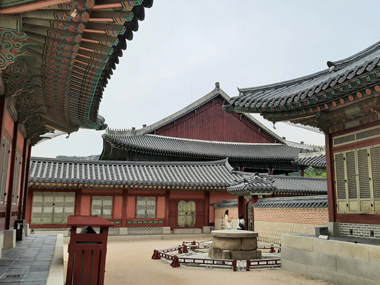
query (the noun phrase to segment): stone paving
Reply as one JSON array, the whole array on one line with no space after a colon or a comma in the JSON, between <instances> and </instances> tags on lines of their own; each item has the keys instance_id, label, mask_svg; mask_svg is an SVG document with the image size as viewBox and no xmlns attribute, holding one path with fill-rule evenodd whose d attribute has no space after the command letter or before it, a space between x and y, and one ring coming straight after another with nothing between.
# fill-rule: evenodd
<instances>
[{"instance_id":1,"label":"stone paving","mask_svg":"<svg viewBox=\"0 0 380 285\"><path fill-rule=\"evenodd\" d=\"M2 249L2 255L0 259L0 284L40 285L46 284L54 253L57 235L30 235L17 243L15 248L7 249Z\"/></svg>"}]
</instances>

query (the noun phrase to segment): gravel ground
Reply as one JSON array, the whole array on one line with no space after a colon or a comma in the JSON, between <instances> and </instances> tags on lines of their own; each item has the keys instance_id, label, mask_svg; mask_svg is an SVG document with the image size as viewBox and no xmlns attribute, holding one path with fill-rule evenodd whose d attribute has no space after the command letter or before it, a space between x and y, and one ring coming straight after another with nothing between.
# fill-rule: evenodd
<instances>
[{"instance_id":1,"label":"gravel ground","mask_svg":"<svg viewBox=\"0 0 380 285\"><path fill-rule=\"evenodd\" d=\"M147 284L151 285L168 284L179 284L183 285L192 284L231 284L238 283L239 285L248 284L278 285L283 284L301 285L328 284L332 284L324 281L309 279L294 273L278 269L272 270L252 270L249 272L235 272L227 270L211 269L185 268L173 268L169 265L159 260L152 260L151 257L154 249L162 249L175 246L181 244L183 240L147 240L145 241L137 241L109 242L106 263L105 285L128 284ZM65 264L67 261L67 244L65 246Z\"/></svg>"}]
</instances>

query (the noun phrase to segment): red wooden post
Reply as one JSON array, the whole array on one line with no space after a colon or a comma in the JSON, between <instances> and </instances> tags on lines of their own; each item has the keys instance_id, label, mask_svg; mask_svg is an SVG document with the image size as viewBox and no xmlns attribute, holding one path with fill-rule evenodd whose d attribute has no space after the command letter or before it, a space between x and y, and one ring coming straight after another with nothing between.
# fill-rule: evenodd
<instances>
[{"instance_id":1,"label":"red wooden post","mask_svg":"<svg viewBox=\"0 0 380 285\"><path fill-rule=\"evenodd\" d=\"M281 253L281 243L279 246L278 253Z\"/></svg>"},{"instance_id":2,"label":"red wooden post","mask_svg":"<svg viewBox=\"0 0 380 285\"><path fill-rule=\"evenodd\" d=\"M156 260L161 259L160 255L158 250L154 250L154 252L151 258L151 259Z\"/></svg>"},{"instance_id":3,"label":"red wooden post","mask_svg":"<svg viewBox=\"0 0 380 285\"><path fill-rule=\"evenodd\" d=\"M233 260L232 264L233 266L233 271L237 271L237 260Z\"/></svg>"},{"instance_id":4,"label":"red wooden post","mask_svg":"<svg viewBox=\"0 0 380 285\"><path fill-rule=\"evenodd\" d=\"M178 256L174 256L173 262L171 264L172 267L175 268L180 267L180 265L179 261Z\"/></svg>"},{"instance_id":5,"label":"red wooden post","mask_svg":"<svg viewBox=\"0 0 380 285\"><path fill-rule=\"evenodd\" d=\"M183 247L183 253L188 253L187 247L185 242L184 240L182 245Z\"/></svg>"},{"instance_id":6,"label":"red wooden post","mask_svg":"<svg viewBox=\"0 0 380 285\"><path fill-rule=\"evenodd\" d=\"M274 247L274 246L272 243L270 249L269 253L274 253L275 252Z\"/></svg>"},{"instance_id":7,"label":"red wooden post","mask_svg":"<svg viewBox=\"0 0 380 285\"><path fill-rule=\"evenodd\" d=\"M104 284L105 265L107 249L108 228L114 224L101 217L95 216L69 216L68 219L67 225L71 227L71 234L68 249L69 254L66 284ZM77 227L86 227L84 226L99 227L101 232L98 234L91 234L77 233Z\"/></svg>"},{"instance_id":8,"label":"red wooden post","mask_svg":"<svg viewBox=\"0 0 380 285\"><path fill-rule=\"evenodd\" d=\"M247 260L246 271L250 271L250 269L251 261L249 260Z\"/></svg>"}]
</instances>

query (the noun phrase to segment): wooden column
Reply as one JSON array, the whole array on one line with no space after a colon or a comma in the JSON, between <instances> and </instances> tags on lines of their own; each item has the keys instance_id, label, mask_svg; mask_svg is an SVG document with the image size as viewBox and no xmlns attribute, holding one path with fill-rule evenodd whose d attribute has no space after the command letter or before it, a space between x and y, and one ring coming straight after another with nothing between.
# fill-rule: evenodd
<instances>
[{"instance_id":1,"label":"wooden column","mask_svg":"<svg viewBox=\"0 0 380 285\"><path fill-rule=\"evenodd\" d=\"M304 168L302 168L301 171L301 176L304 177Z\"/></svg>"},{"instance_id":2,"label":"wooden column","mask_svg":"<svg viewBox=\"0 0 380 285\"><path fill-rule=\"evenodd\" d=\"M20 178L21 181L20 186L20 194L18 208L18 219L23 219L24 214L23 207L24 201L24 197L28 182L29 175L28 170L28 161L29 157L28 153L29 147L28 143L28 139L24 138L24 145L22 157L22 166Z\"/></svg>"},{"instance_id":3,"label":"wooden column","mask_svg":"<svg viewBox=\"0 0 380 285\"><path fill-rule=\"evenodd\" d=\"M123 199L122 214L122 218L121 225L122 227L126 227L127 225L127 211L128 203L127 199L128 195L128 189L124 189L123 192Z\"/></svg>"},{"instance_id":4,"label":"wooden column","mask_svg":"<svg viewBox=\"0 0 380 285\"><path fill-rule=\"evenodd\" d=\"M165 192L165 213L164 226L167 227L169 226L169 206L170 208L169 201L170 201L169 198L170 192L171 191L167 190Z\"/></svg>"},{"instance_id":5,"label":"wooden column","mask_svg":"<svg viewBox=\"0 0 380 285\"><path fill-rule=\"evenodd\" d=\"M204 205L205 210L204 221L204 226L208 226L209 224L209 200L210 192L208 191L205 192Z\"/></svg>"},{"instance_id":6,"label":"wooden column","mask_svg":"<svg viewBox=\"0 0 380 285\"><path fill-rule=\"evenodd\" d=\"M0 143L2 140L2 131L4 122L5 106L5 98L4 96L0 96ZM1 73L0 75L1 77Z\"/></svg>"},{"instance_id":7,"label":"wooden column","mask_svg":"<svg viewBox=\"0 0 380 285\"><path fill-rule=\"evenodd\" d=\"M13 192L14 178L15 168L16 158L17 146L18 126L18 122L15 122L14 125L12 141L12 149L10 157L11 160L9 172L9 180L8 189L6 197L6 220L5 229L8 230L12 227L13 227L10 223L12 215L12 200Z\"/></svg>"},{"instance_id":8,"label":"wooden column","mask_svg":"<svg viewBox=\"0 0 380 285\"><path fill-rule=\"evenodd\" d=\"M334 183L333 185L334 177L334 168L333 164L332 145L332 139L331 134L325 134L326 167L327 179L328 201L329 201L328 206L329 222L335 222L336 220L336 199L334 191Z\"/></svg>"},{"instance_id":9,"label":"wooden column","mask_svg":"<svg viewBox=\"0 0 380 285\"><path fill-rule=\"evenodd\" d=\"M22 219L26 219L27 213L26 211L27 207L29 184L29 176L31 157L31 146L28 140L28 144L25 146L28 148L26 166L26 171L24 183L24 190L22 212ZM31 213L28 213L29 217L29 220L31 217Z\"/></svg>"},{"instance_id":10,"label":"wooden column","mask_svg":"<svg viewBox=\"0 0 380 285\"><path fill-rule=\"evenodd\" d=\"M246 216L245 211L246 213L245 206L245 200L243 196L239 196L238 199L238 216L237 218L239 219L241 215ZM246 219L245 220L246 222Z\"/></svg>"},{"instance_id":11,"label":"wooden column","mask_svg":"<svg viewBox=\"0 0 380 285\"><path fill-rule=\"evenodd\" d=\"M254 227L255 223L254 209L253 205L258 201L258 196L251 196L252 208L251 207L252 219L252 231L256 230L255 229L255 225Z\"/></svg>"}]
</instances>

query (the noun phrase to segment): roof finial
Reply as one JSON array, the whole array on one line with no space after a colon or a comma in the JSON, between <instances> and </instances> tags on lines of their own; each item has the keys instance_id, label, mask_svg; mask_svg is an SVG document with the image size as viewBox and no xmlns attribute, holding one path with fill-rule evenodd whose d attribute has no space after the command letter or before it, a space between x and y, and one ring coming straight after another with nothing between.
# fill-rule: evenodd
<instances>
[{"instance_id":1,"label":"roof finial","mask_svg":"<svg viewBox=\"0 0 380 285\"><path fill-rule=\"evenodd\" d=\"M218 90L220 89L220 85L219 82L215 82L215 89Z\"/></svg>"},{"instance_id":2,"label":"roof finial","mask_svg":"<svg viewBox=\"0 0 380 285\"><path fill-rule=\"evenodd\" d=\"M333 62L329 61L327 61L327 65L329 68L329 72L332 72L336 66Z\"/></svg>"}]
</instances>

